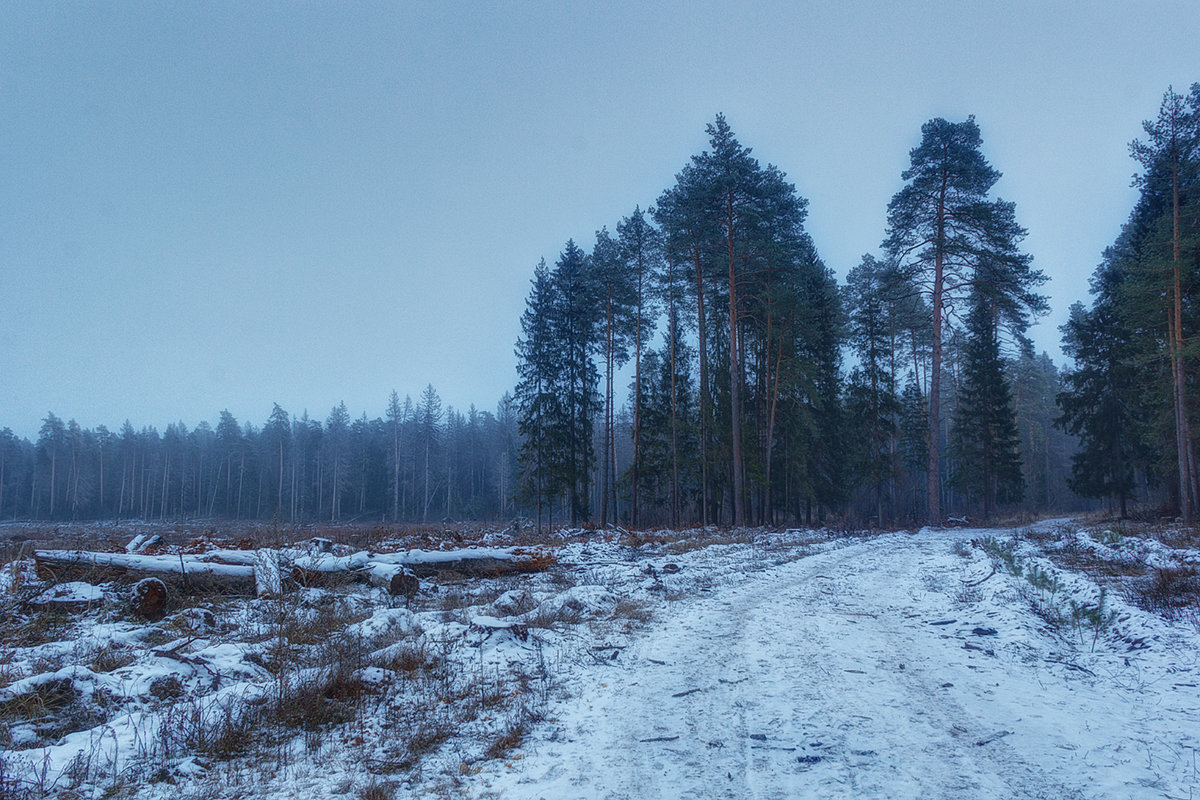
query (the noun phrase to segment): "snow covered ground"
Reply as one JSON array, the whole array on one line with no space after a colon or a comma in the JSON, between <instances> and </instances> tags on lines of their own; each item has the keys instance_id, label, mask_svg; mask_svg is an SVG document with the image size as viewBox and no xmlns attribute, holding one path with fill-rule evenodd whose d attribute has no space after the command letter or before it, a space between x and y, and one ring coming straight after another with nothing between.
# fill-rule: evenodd
<instances>
[{"instance_id":1,"label":"snow covered ground","mask_svg":"<svg viewBox=\"0 0 1200 800\"><path fill-rule=\"evenodd\" d=\"M516 759L490 765L468 783L467 796L515 798L755 798L852 797L1191 798L1200 795L1197 750L1200 746L1200 638L1122 606L1119 614L1149 634L1148 646L1130 651L1124 640L1106 633L1092 653L1090 635L1050 630L1024 600L1021 579L1000 572L974 588L965 584L987 576L991 565L976 551L964 558L952 553L953 541L982 536L978 530L882 536L779 566L692 602L677 604L617 658L572 675L573 698L555 710L553 723L540 728Z\"/></svg>"},{"instance_id":2,"label":"snow covered ground","mask_svg":"<svg viewBox=\"0 0 1200 800\"><path fill-rule=\"evenodd\" d=\"M59 797L210 798L613 798L1200 798L1200 617L1144 612L1079 565L1091 558L1145 572L1200 566L1200 552L1148 539L1048 521L1022 530L930 530L874 536L841 536L825 532L708 531L623 535L569 532L555 549L560 568L532 575L428 584L410 612L376 589L305 590L288 603L301 628L333 608L355 622L309 646L319 656L341 639L358 642L352 718L303 732L246 727L253 741L230 758L188 753L175 730L212 712L237 715L277 693L314 680L320 671L298 650L294 673L271 668L277 603L227 600L181 611L151 627L131 620L113 604L114 588L84 592L90 610L65 630L70 640L5 650L0 670L11 678L0 692L0 710L15 712L26 683L66 687L71 709L93 721L31 747L32 737L54 717L5 722L12 748L0 786L45 787ZM102 671L93 655L70 661L101 646L124 656Z\"/></svg>"}]
</instances>

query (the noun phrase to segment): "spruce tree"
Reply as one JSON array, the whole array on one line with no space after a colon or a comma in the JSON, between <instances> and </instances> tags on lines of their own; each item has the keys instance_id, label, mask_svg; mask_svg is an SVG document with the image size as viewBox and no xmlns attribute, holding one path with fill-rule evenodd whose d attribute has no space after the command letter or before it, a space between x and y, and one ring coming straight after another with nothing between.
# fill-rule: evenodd
<instances>
[{"instance_id":1,"label":"spruce tree","mask_svg":"<svg viewBox=\"0 0 1200 800\"><path fill-rule=\"evenodd\" d=\"M1137 488L1139 471L1151 477L1153 472L1150 428L1154 414L1147 412L1154 407L1148 398L1143 358L1138 352L1137 333L1129 327L1120 309L1126 277L1123 240L1105 252L1105 260L1091 281L1096 300L1090 311L1078 303L1072 305L1069 320L1062 328L1064 353L1074 361L1064 372L1064 391L1056 398L1062 413L1056 424L1078 439L1078 449L1072 458L1071 490L1084 497L1108 497L1116 500L1121 518L1128 517L1128 505Z\"/></svg>"},{"instance_id":2,"label":"spruce tree","mask_svg":"<svg viewBox=\"0 0 1200 800\"><path fill-rule=\"evenodd\" d=\"M978 291L973 294L966 323L967 333L959 398L953 425L953 441L959 464L958 477L969 497L976 496L982 500L984 520L989 519L998 502L1015 502L1023 496L1024 483L1019 452L1013 399L1001 353L996 310L983 293Z\"/></svg>"},{"instance_id":3,"label":"spruce tree","mask_svg":"<svg viewBox=\"0 0 1200 800\"><path fill-rule=\"evenodd\" d=\"M852 374L848 399L852 408L850 415L856 422L859 458L857 468L858 475L873 487L876 523L883 525L885 488L894 474L894 447L895 421L898 408L895 371L893 320L894 298L892 294L888 269L871 255L864 255L860 263L847 276L846 296L849 323L848 327L849 343L859 361L859 368Z\"/></svg>"},{"instance_id":4,"label":"spruce tree","mask_svg":"<svg viewBox=\"0 0 1200 800\"><path fill-rule=\"evenodd\" d=\"M561 418L563 411L559 400L557 382L559 371L559 344L553 326L554 288L546 262L542 259L536 267L530 292L521 321L522 334L516 345L518 377L515 399L518 410L518 428L521 441L519 455L522 495L536 506L538 530L542 530L542 510L560 491L558 462L562 448L555 435L564 428Z\"/></svg>"},{"instance_id":5,"label":"spruce tree","mask_svg":"<svg viewBox=\"0 0 1200 800\"><path fill-rule=\"evenodd\" d=\"M595 414L600 404L597 395L598 373L592 358L597 349L603 307L596 296L594 276L590 272L590 258L570 239L555 265L551 278L553 289L552 334L557 342L559 361L558 397L562 407L561 422L563 426L558 435L563 454L561 480L567 491L572 523L578 523L590 519L589 482L595 458L593 440Z\"/></svg>"}]
</instances>

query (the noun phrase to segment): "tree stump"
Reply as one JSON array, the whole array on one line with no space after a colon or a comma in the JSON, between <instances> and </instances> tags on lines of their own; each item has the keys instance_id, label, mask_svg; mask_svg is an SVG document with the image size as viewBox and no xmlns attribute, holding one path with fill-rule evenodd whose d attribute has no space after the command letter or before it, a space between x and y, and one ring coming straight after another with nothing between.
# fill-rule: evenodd
<instances>
[{"instance_id":1,"label":"tree stump","mask_svg":"<svg viewBox=\"0 0 1200 800\"><path fill-rule=\"evenodd\" d=\"M132 609L135 614L149 620L159 619L164 615L167 598L167 589L165 583L160 579L151 577L140 580L134 587L131 596Z\"/></svg>"}]
</instances>

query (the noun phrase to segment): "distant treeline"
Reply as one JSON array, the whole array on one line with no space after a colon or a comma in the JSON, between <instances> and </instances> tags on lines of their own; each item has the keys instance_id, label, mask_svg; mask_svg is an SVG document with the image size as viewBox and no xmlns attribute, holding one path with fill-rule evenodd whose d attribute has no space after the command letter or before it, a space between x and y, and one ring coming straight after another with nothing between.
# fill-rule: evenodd
<instances>
[{"instance_id":1,"label":"distant treeline","mask_svg":"<svg viewBox=\"0 0 1200 800\"><path fill-rule=\"evenodd\" d=\"M1047 307L1012 204L990 196L999 174L984 158L975 120L926 122L888 211L880 256L865 255L840 287L803 227L808 204L778 168L758 164L720 115L708 129L711 148L691 158L653 205L599 231L589 252L569 240L553 265L536 266L516 348L518 384L492 411L444 409L432 385L414 402L393 392L382 418L352 417L341 403L323 421L275 407L261 428L222 412L215 426L87 430L49 413L34 443L0 430L0 518L62 520L99 518L426 521L513 518L629 525L810 523L897 524L1010 511L1067 511L1100 497L1124 515L1132 501L1174 511L1191 521L1200 502L1196 449L1200 312L1196 275L1200 260L1200 85L1184 96L1170 91L1132 152L1141 166L1139 203L1092 278L1093 307L1076 304L1062 332L1072 365L1062 371L1031 348L1026 329Z\"/></svg>"},{"instance_id":2,"label":"distant treeline","mask_svg":"<svg viewBox=\"0 0 1200 800\"><path fill-rule=\"evenodd\" d=\"M369 520L439 521L448 516L460 519L496 519L515 515L513 479L516 469L517 425L510 399L502 400L496 413L444 408L436 391L429 385L416 403L392 393L384 418L351 417L344 403L333 408L325 420L293 416L276 404L265 424L241 423L223 410L215 428L205 421L189 431L184 423L171 424L161 433L154 427L135 428L128 421L115 433L104 426L86 430L51 413L43 421L36 444L14 436L9 429L0 430L0 518L63 520L136 518L164 520L204 518L276 520L283 522Z\"/></svg>"},{"instance_id":3,"label":"distant treeline","mask_svg":"<svg viewBox=\"0 0 1200 800\"><path fill-rule=\"evenodd\" d=\"M280 522L506 520L538 513L519 485L521 437L516 403L506 394L494 412L444 408L434 387L427 387L418 399L391 397L383 417L351 416L343 403L335 407L324 420L292 415L277 405L264 423L241 422L224 410L214 426L205 421L189 429L182 421L162 430L125 423L114 432L104 425L88 429L48 413L34 442L0 428L0 519L64 521L106 519L185 520L276 520ZM1041 388L1020 393L1022 445L1035 454L1025 469L1032 489L1021 508L1068 507L1077 501L1064 486L1068 441L1053 430L1053 393L1058 377L1048 357L1022 363L1024 385ZM642 465L643 486L663 487L643 494L643 525L670 522L669 416L661 412L667 395L658 376L655 409L644 415L642 444L651 455ZM619 502L616 523L628 522L633 419L627 405L615 415L614 433ZM865 525L877 511L872 485L859 478L842 505L828 510ZM683 463L681 489L688 499L680 515L681 522L698 522L698 463ZM896 474L899 497L916 506L920 501L919 474ZM545 506L543 521L569 522L569 501L562 497L553 509ZM593 507L599 507L602 482L598 464L593 463L587 490ZM592 447L598 452L605 437L602 425L595 426ZM803 508L794 513L776 512L779 523L804 517ZM653 354L649 366L661 377L663 363ZM848 451L830 454L832 461L855 455ZM1048 432L1053 451L1039 447ZM847 431L853 441L857 430L852 419Z\"/></svg>"}]
</instances>

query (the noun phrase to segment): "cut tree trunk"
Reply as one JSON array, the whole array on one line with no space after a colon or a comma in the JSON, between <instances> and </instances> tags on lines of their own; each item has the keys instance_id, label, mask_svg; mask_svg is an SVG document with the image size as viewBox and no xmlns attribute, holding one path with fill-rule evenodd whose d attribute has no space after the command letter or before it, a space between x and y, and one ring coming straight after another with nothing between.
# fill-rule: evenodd
<instances>
[{"instance_id":1,"label":"cut tree trunk","mask_svg":"<svg viewBox=\"0 0 1200 800\"><path fill-rule=\"evenodd\" d=\"M154 576L196 592L206 591L215 593L252 594L255 588L254 566L208 562L180 555L146 555L119 553L100 553L85 551L55 551L39 550L34 553L37 572L41 578L55 580L79 580L96 583L127 577L140 579Z\"/></svg>"},{"instance_id":2,"label":"cut tree trunk","mask_svg":"<svg viewBox=\"0 0 1200 800\"><path fill-rule=\"evenodd\" d=\"M246 551L212 551L201 556L136 554L40 550L34 552L38 576L54 581L75 580L97 583L124 578L136 579L157 578L187 593L211 592L225 594L275 594L283 591L282 575L287 574L300 586L340 577L384 587L393 595L412 596L419 586L418 577L435 577L449 572L475 577L539 571L556 563L553 553L539 548L468 548L451 551L414 551L374 554L365 551L346 556L268 550Z\"/></svg>"}]
</instances>

